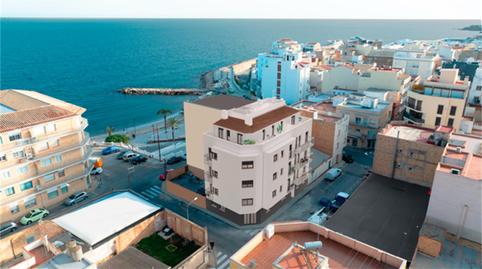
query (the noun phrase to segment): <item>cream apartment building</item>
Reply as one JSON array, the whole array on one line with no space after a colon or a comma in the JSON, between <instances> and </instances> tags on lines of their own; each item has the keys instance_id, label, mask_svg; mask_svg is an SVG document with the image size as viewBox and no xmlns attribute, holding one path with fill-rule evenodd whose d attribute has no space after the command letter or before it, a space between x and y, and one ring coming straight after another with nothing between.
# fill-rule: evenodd
<instances>
[{"instance_id":1,"label":"cream apartment building","mask_svg":"<svg viewBox=\"0 0 482 269\"><path fill-rule=\"evenodd\" d=\"M91 168L88 161L91 151L88 145L89 137L84 131L88 124L86 119L82 118L85 109L33 91L15 90L1 90L0 95L0 205L0 218L2 222L20 218L30 210L39 207L47 208L61 202L70 195L76 192L88 189L91 185L89 173Z\"/></svg>"},{"instance_id":2,"label":"cream apartment building","mask_svg":"<svg viewBox=\"0 0 482 269\"><path fill-rule=\"evenodd\" d=\"M286 105L283 99L268 98L236 108L222 111L221 119L214 123L209 131L204 134L205 172L205 185L208 209L238 224L253 224L262 222L282 204L297 193L309 180L309 166L311 159L312 133L312 119L301 116L299 111Z\"/></svg>"},{"instance_id":3,"label":"cream apartment building","mask_svg":"<svg viewBox=\"0 0 482 269\"><path fill-rule=\"evenodd\" d=\"M404 119L411 123L430 128L434 128L438 126L447 126L459 130L460 124L463 117L466 100L470 84L467 77L464 81L459 80L458 69L441 69L441 76L431 76L427 79L416 82L408 92L405 105Z\"/></svg>"}]
</instances>

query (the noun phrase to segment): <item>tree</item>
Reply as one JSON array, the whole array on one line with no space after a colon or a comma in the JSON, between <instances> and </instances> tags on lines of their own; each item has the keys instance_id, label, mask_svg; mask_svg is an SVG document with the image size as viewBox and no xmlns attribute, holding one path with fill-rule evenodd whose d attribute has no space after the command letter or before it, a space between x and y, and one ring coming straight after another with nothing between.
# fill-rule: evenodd
<instances>
[{"instance_id":1,"label":"tree","mask_svg":"<svg viewBox=\"0 0 482 269\"><path fill-rule=\"evenodd\" d=\"M171 128L172 135L172 139L174 142L175 136L175 128L176 130L179 126L179 122L180 123L179 119L175 118L170 118L167 123L167 127L170 128Z\"/></svg>"},{"instance_id":2,"label":"tree","mask_svg":"<svg viewBox=\"0 0 482 269\"><path fill-rule=\"evenodd\" d=\"M113 133L115 129L113 128L115 127L109 126L106 127L106 132L108 136L112 136Z\"/></svg>"},{"instance_id":3,"label":"tree","mask_svg":"<svg viewBox=\"0 0 482 269\"><path fill-rule=\"evenodd\" d=\"M167 125L167 115L171 114L172 112L171 110L167 109L159 109L161 110L157 111L157 115L162 116L163 116L164 119L165 131L167 133L168 126Z\"/></svg>"},{"instance_id":4,"label":"tree","mask_svg":"<svg viewBox=\"0 0 482 269\"><path fill-rule=\"evenodd\" d=\"M129 140L129 137L125 135L121 134L114 134L107 137L106 136L105 142L109 142L122 143L127 144Z\"/></svg>"}]
</instances>

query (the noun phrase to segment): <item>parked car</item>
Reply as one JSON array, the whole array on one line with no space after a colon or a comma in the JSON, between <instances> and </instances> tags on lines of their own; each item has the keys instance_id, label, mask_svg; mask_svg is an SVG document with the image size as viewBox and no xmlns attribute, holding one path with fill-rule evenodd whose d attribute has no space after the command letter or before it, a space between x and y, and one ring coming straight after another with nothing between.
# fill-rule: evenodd
<instances>
[{"instance_id":1,"label":"parked car","mask_svg":"<svg viewBox=\"0 0 482 269\"><path fill-rule=\"evenodd\" d=\"M0 225L0 237L1 237L12 232L15 232L17 230L18 226L15 222L8 222Z\"/></svg>"},{"instance_id":2,"label":"parked car","mask_svg":"<svg viewBox=\"0 0 482 269\"><path fill-rule=\"evenodd\" d=\"M327 198L321 198L319 203L321 203L319 204L323 207L329 208L330 206L331 200Z\"/></svg>"},{"instance_id":3,"label":"parked car","mask_svg":"<svg viewBox=\"0 0 482 269\"><path fill-rule=\"evenodd\" d=\"M184 158L179 156L174 156L176 157L172 157L168 159L166 163L169 165L175 164L180 162L184 160Z\"/></svg>"},{"instance_id":4,"label":"parked car","mask_svg":"<svg viewBox=\"0 0 482 269\"><path fill-rule=\"evenodd\" d=\"M138 157L136 156L140 156L140 154L133 152L129 152L125 154L124 154L122 158L123 160L127 162L128 161L133 158Z\"/></svg>"},{"instance_id":5,"label":"parked car","mask_svg":"<svg viewBox=\"0 0 482 269\"><path fill-rule=\"evenodd\" d=\"M88 196L86 192L78 192L80 193L73 194L68 197L64 202L65 205L70 206L82 201L88 198Z\"/></svg>"},{"instance_id":6,"label":"parked car","mask_svg":"<svg viewBox=\"0 0 482 269\"><path fill-rule=\"evenodd\" d=\"M114 153L120 152L121 150L121 148L116 146L110 146L108 147L103 149L101 153L103 154L101 155L108 155Z\"/></svg>"},{"instance_id":7,"label":"parked car","mask_svg":"<svg viewBox=\"0 0 482 269\"><path fill-rule=\"evenodd\" d=\"M320 225L324 223L327 219L328 218L328 214L326 214L326 212L328 208L324 207L321 208L321 209L316 212L311 216L308 219L309 222L314 223Z\"/></svg>"},{"instance_id":8,"label":"parked car","mask_svg":"<svg viewBox=\"0 0 482 269\"><path fill-rule=\"evenodd\" d=\"M331 202L331 203L330 207L333 212L337 212L335 211L340 208L343 204L349 197L349 194L345 192L339 192Z\"/></svg>"},{"instance_id":9,"label":"parked car","mask_svg":"<svg viewBox=\"0 0 482 269\"><path fill-rule=\"evenodd\" d=\"M342 171L340 168L332 168L326 172L324 179L329 181L333 181L338 177L341 175Z\"/></svg>"},{"instance_id":10,"label":"parked car","mask_svg":"<svg viewBox=\"0 0 482 269\"><path fill-rule=\"evenodd\" d=\"M134 157L129 161L134 165L136 165L140 163L146 162L148 159L147 157L143 155L138 155L140 156Z\"/></svg>"},{"instance_id":11,"label":"parked car","mask_svg":"<svg viewBox=\"0 0 482 269\"><path fill-rule=\"evenodd\" d=\"M116 157L116 159L121 160L122 160L124 155L128 153L130 153L133 151L127 150L123 151L121 151Z\"/></svg>"},{"instance_id":12,"label":"parked car","mask_svg":"<svg viewBox=\"0 0 482 269\"><path fill-rule=\"evenodd\" d=\"M90 174L93 175L99 175L103 173L103 168L101 167L96 167L92 169Z\"/></svg>"},{"instance_id":13,"label":"parked car","mask_svg":"<svg viewBox=\"0 0 482 269\"><path fill-rule=\"evenodd\" d=\"M21 218L20 223L23 225L28 225L34 222L36 222L48 216L49 215L49 211L47 209L41 208L37 208L39 209L34 209L32 210L26 215Z\"/></svg>"},{"instance_id":14,"label":"parked car","mask_svg":"<svg viewBox=\"0 0 482 269\"><path fill-rule=\"evenodd\" d=\"M348 154L343 154L342 159L344 161L347 163L353 163L353 161L354 161L352 156Z\"/></svg>"}]
</instances>

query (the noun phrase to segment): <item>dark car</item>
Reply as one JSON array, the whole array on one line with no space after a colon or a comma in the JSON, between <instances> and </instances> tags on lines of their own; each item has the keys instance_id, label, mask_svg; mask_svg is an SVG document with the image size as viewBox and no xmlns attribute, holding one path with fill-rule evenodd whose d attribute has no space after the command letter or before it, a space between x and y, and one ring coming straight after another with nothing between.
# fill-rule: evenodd
<instances>
[{"instance_id":1,"label":"dark car","mask_svg":"<svg viewBox=\"0 0 482 269\"><path fill-rule=\"evenodd\" d=\"M353 163L353 161L354 161L352 156L348 154L343 154L342 159L344 161L347 163Z\"/></svg>"},{"instance_id":2,"label":"dark car","mask_svg":"<svg viewBox=\"0 0 482 269\"><path fill-rule=\"evenodd\" d=\"M345 192L339 192L331 202L330 207L333 212L336 212L344 203L349 197L349 194Z\"/></svg>"},{"instance_id":3,"label":"dark car","mask_svg":"<svg viewBox=\"0 0 482 269\"><path fill-rule=\"evenodd\" d=\"M121 151L118 155L117 153L116 159L121 160L122 160L123 157L125 153L130 152L130 150L124 150L126 151Z\"/></svg>"},{"instance_id":4,"label":"dark car","mask_svg":"<svg viewBox=\"0 0 482 269\"><path fill-rule=\"evenodd\" d=\"M330 207L331 201L330 199L326 198L321 198L319 202L321 206L328 208Z\"/></svg>"},{"instance_id":5,"label":"dark car","mask_svg":"<svg viewBox=\"0 0 482 269\"><path fill-rule=\"evenodd\" d=\"M8 222L1 225L0 226L0 237L12 232L15 232L17 230L18 226L15 222Z\"/></svg>"},{"instance_id":6,"label":"dark car","mask_svg":"<svg viewBox=\"0 0 482 269\"><path fill-rule=\"evenodd\" d=\"M135 157L130 160L131 164L136 165L147 161L148 159L147 157L143 155L140 155Z\"/></svg>"},{"instance_id":7,"label":"dark car","mask_svg":"<svg viewBox=\"0 0 482 269\"><path fill-rule=\"evenodd\" d=\"M80 193L73 194L68 197L64 202L65 205L70 206L82 201L88 198L88 196L86 192L78 192Z\"/></svg>"},{"instance_id":8,"label":"dark car","mask_svg":"<svg viewBox=\"0 0 482 269\"><path fill-rule=\"evenodd\" d=\"M177 157L172 157L168 159L166 163L169 165L175 164L180 162L184 160L184 158L179 156L175 156Z\"/></svg>"},{"instance_id":9,"label":"dark car","mask_svg":"<svg viewBox=\"0 0 482 269\"><path fill-rule=\"evenodd\" d=\"M102 155L108 155L114 153L120 152L121 150L121 148L116 146L109 146L111 147L104 148L102 151Z\"/></svg>"}]
</instances>

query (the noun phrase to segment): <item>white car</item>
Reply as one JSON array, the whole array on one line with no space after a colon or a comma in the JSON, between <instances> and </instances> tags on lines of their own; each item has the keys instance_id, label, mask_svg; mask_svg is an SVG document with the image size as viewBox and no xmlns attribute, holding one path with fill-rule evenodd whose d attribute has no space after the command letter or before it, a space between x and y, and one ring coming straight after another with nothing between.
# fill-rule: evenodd
<instances>
[{"instance_id":1,"label":"white car","mask_svg":"<svg viewBox=\"0 0 482 269\"><path fill-rule=\"evenodd\" d=\"M329 181L333 181L342 174L342 170L339 168L332 168L326 172L324 179Z\"/></svg>"},{"instance_id":2,"label":"white car","mask_svg":"<svg viewBox=\"0 0 482 269\"><path fill-rule=\"evenodd\" d=\"M129 152L125 154L122 157L122 158L124 161L128 161L133 158L141 155L134 152Z\"/></svg>"},{"instance_id":3,"label":"white car","mask_svg":"<svg viewBox=\"0 0 482 269\"><path fill-rule=\"evenodd\" d=\"M93 175L99 175L103 173L103 168L101 167L97 167L92 169L90 174Z\"/></svg>"}]
</instances>

